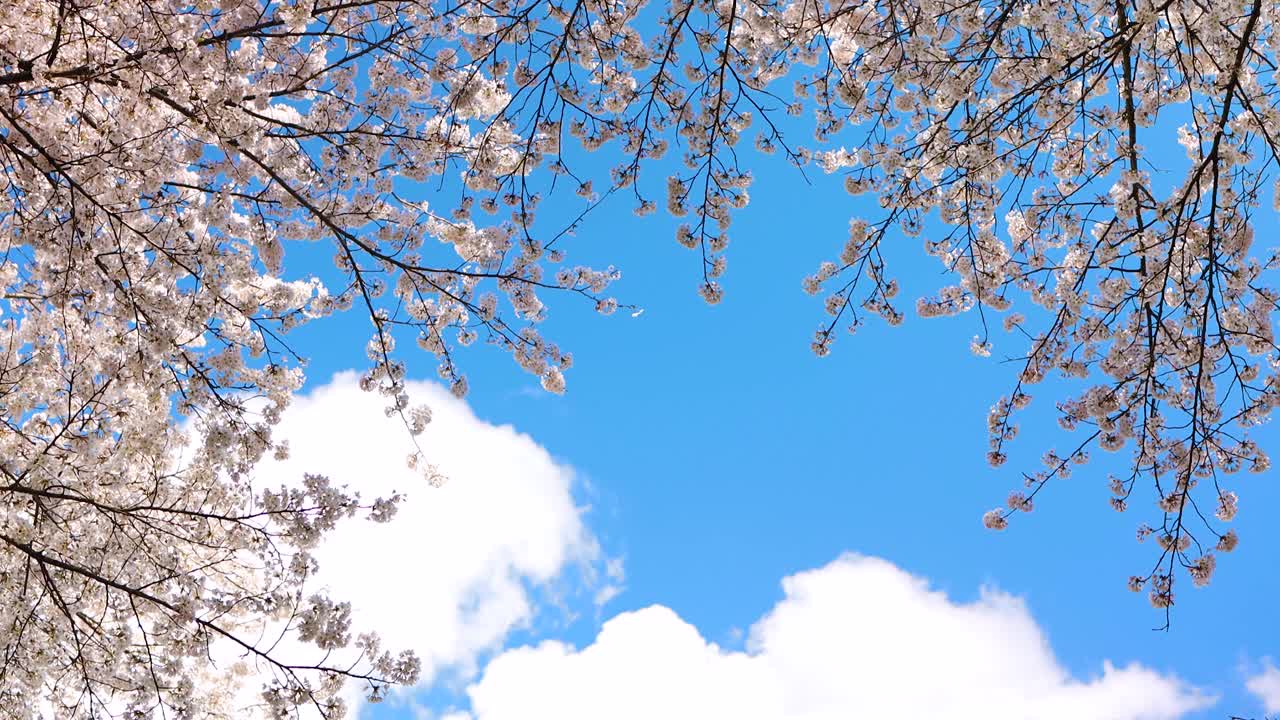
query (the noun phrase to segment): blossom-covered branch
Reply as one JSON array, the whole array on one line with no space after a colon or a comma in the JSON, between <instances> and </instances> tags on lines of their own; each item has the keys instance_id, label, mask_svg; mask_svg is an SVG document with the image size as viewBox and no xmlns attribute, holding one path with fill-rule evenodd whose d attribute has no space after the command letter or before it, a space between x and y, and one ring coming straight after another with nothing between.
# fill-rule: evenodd
<instances>
[{"instance_id":1,"label":"blossom-covered branch","mask_svg":"<svg viewBox=\"0 0 1280 720\"><path fill-rule=\"evenodd\" d=\"M1127 471L1110 480L1116 510L1147 496L1158 508L1138 537L1155 536L1159 557L1130 583L1168 609L1180 569L1202 584L1238 538L1226 525L1237 512L1228 474L1270 466L1248 433L1276 404L1275 292L1265 277L1280 261L1254 250L1254 218L1279 158L1275 35L1280 6L1267 1L1091 0L1028 3L1009 0L347 0L111 0L20 0L0 4L0 589L0 714L42 703L61 716L177 713L216 705L189 671L208 665L210 643L228 642L274 671L262 699L277 717L310 705L336 715L339 684L354 677L372 690L416 677L417 663L347 629L345 605L305 590L314 564L307 551L339 520L364 508L376 521L393 513L395 497L364 501L317 475L280 489L255 486L252 469L264 456L289 452L272 428L304 380L289 330L353 307L370 318L365 389L381 393L412 435L431 419L405 392L404 340L434 356L441 379L467 392L458 349L484 339L559 393L573 358L538 330L555 295L611 314L621 306L608 293L617 269L568 265L562 240L578 222L548 222L549 195L564 184L589 204L631 194L641 215L657 209L644 173L665 158L666 209L683 220L675 239L696 252L699 294L718 303L733 213L748 204L753 157L741 144L843 177L848 192L876 199L881 211L852 219L843 248L802 284L831 314L814 336L814 352L828 354L841 325L855 331L871 314L896 324L906 315L883 251L888 243L919 236L955 281L915 304L923 317L978 311L974 352L990 354L995 324L1026 340L1013 390L992 409L990 463L1002 465L1033 386L1058 372L1084 387L1056 401L1062 426L1080 435L984 521L997 529L1099 449L1132 452ZM279 658L264 627L308 642L323 660L302 666ZM314 245L333 258L319 278L285 271L285 256ZM436 478L417 450L408 461ZM600 150L605 171L581 157Z\"/></svg>"}]
</instances>

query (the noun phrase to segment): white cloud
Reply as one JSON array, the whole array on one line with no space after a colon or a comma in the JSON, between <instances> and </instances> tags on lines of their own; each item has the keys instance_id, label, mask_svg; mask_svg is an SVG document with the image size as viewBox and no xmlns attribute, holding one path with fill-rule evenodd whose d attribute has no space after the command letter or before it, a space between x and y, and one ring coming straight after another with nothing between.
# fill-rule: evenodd
<instances>
[{"instance_id":1,"label":"white cloud","mask_svg":"<svg viewBox=\"0 0 1280 720\"><path fill-rule=\"evenodd\" d=\"M400 491L405 497L393 521L381 525L355 518L342 522L315 553L321 568L313 586L351 603L354 631L377 630L390 650L413 649L423 661L423 685L447 669L471 673L479 654L499 648L509 632L528 623L536 610L529 588L553 589L561 575L572 566L591 574L606 574L598 546L573 498L574 474L525 433L479 420L468 406L434 383L409 382L408 391L414 403L426 402L434 419L419 439L425 458L449 477L444 487L434 488L405 464L413 443L401 420L384 417L385 398L359 390L355 373L338 373L331 382L297 399L285 414L277 433L290 441L290 459L265 462L258 467L255 482L265 485L295 484L304 473L323 474L360 492L366 500Z\"/></svg>"},{"instance_id":2,"label":"white cloud","mask_svg":"<svg viewBox=\"0 0 1280 720\"><path fill-rule=\"evenodd\" d=\"M1175 678L1134 664L1118 668L1107 662L1095 678L1074 679L1056 660L1046 638L1020 599L989 589L974 603L956 603L925 582L880 559L847 555L822 568L784 579L785 598L749 630L746 652L728 651L706 641L697 630L662 605L622 614L605 623L594 642L580 651L557 641L508 651L490 661L481 679L467 690L475 720L700 720L731 717L735 720L968 719L1167 720L1212 704L1214 700Z\"/></svg>"},{"instance_id":3,"label":"white cloud","mask_svg":"<svg viewBox=\"0 0 1280 720\"><path fill-rule=\"evenodd\" d=\"M1280 712L1280 670L1275 667L1269 658L1264 658L1262 671L1246 679L1246 688L1259 699L1263 706L1264 712L1269 714Z\"/></svg>"}]
</instances>

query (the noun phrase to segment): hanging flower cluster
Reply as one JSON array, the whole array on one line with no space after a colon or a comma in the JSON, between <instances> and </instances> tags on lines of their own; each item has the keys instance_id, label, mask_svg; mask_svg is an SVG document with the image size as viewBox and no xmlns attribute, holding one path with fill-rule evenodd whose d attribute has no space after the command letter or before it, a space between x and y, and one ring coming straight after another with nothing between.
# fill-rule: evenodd
<instances>
[{"instance_id":1,"label":"hanging flower cluster","mask_svg":"<svg viewBox=\"0 0 1280 720\"><path fill-rule=\"evenodd\" d=\"M813 351L827 355L841 324L854 331L869 313L897 325L905 315L881 248L894 236L919 237L955 280L915 303L922 317L977 311L983 324L972 351L992 353L991 317L1028 341L1013 391L992 409L990 463L1002 464L1033 385L1056 373L1083 382L1084 390L1057 403L1062 425L1083 439L1066 455L1055 453L984 523L998 529L1097 449L1132 452L1129 473L1110 480L1116 510L1153 491L1157 564L1130 584L1167 609L1179 566L1199 585L1239 539L1223 525L1237 513L1227 474L1268 469L1268 457L1246 434L1280 399L1272 319L1279 296L1264 278L1280 261L1254 249L1254 223L1280 143L1274 68L1280 6L1260 0L1200 3L1189 0L862 0L487 0L15 0L0 4L0 645L0 710L48 707L61 716L189 713L212 702L191 678L212 642L229 642L270 663L273 647L251 630L270 617L322 653L354 646L361 663L280 664L262 697L275 717L307 704L340 715L337 687L356 676L377 696L386 684L413 681L417 661L350 631L344 604L303 590L315 564L307 552L336 521L356 513L387 520L397 498L363 499L317 475L280 490L255 487L251 470L264 455L288 453L272 429L304 380L287 333L298 326L354 307L371 321L364 389L381 393L412 435L431 419L405 392L406 365L396 341L418 344L459 396L468 389L457 351L480 339L505 351L552 392L563 391L572 357L539 331L552 295L579 299L606 315L621 307L607 292L618 270L566 265L560 237L535 221L551 190L564 184L590 203L631 192L640 215L656 211L640 171L676 149L679 168L666 179L666 210L682 219L675 239L700 255L699 294L719 303L733 213L747 204L753 176L741 143L843 176L846 190L878 200L879 216L854 218L840 252L803 283L832 317L814 336ZM333 255L321 279L286 272L290 251L312 244ZM588 172L581 150L609 156L608 172ZM785 136L801 124L814 132L809 149Z\"/></svg>"}]
</instances>

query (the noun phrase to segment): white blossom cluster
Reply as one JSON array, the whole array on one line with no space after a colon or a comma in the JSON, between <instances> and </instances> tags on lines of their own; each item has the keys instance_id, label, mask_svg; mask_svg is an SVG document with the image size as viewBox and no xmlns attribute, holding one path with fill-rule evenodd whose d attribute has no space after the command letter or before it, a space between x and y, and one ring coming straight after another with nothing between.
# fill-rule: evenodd
<instances>
[{"instance_id":1,"label":"white blossom cluster","mask_svg":"<svg viewBox=\"0 0 1280 720\"><path fill-rule=\"evenodd\" d=\"M809 293L827 292L826 308L835 318L818 330L813 349L826 355L839 322L856 330L863 310L899 321L881 247L895 234L926 237L925 248L957 280L915 307L924 318L977 310L983 328L970 347L979 356L993 352L989 328L993 313L1005 313L1004 328L1028 341L1015 388L991 410L989 461L999 467L1018 429L1014 415L1031 403L1030 387L1055 374L1075 381L1082 390L1056 402L1062 427L1080 434L1069 454L1046 453L1043 469L1025 476L1027 488L984 516L985 526L1002 530L1014 512L1029 512L1039 491L1088 461L1090 449L1131 452L1128 475L1111 480L1111 507L1124 512L1137 498L1159 521L1145 533L1157 536L1159 557L1151 570L1130 582L1160 608L1170 607L1178 567L1199 586L1209 582L1218 553L1233 550L1239 539L1228 527L1238 501L1226 483L1233 472L1265 472L1271 461L1248 434L1280 401L1273 322L1279 293L1266 281L1277 260L1254 248L1254 215L1273 190L1268 179L1280 160L1280 95L1274 81L1280 4L1261 0L1203 3L1162 0L955 3L921 0L813 8L827 57L795 84L816 108L820 141L845 126L859 144L813 154L826 172L843 172L849 193L875 197L884 213L876 219L856 219L838 262L824 264L804 285ZM926 234L926 217L941 222Z\"/></svg>"},{"instance_id":2,"label":"white blossom cluster","mask_svg":"<svg viewBox=\"0 0 1280 720\"><path fill-rule=\"evenodd\" d=\"M352 645L364 656L361 666L281 667L262 698L276 716L309 702L334 714L342 676L362 677L372 690L413 679L415 663L350 630L342 603L306 592L307 549L340 518L363 508L376 520L391 516L394 497L364 501L316 476L279 491L253 487L251 470L260 458L289 451L271 429L304 379L286 334L297 325L356 307L372 322L364 389L381 393L412 434L431 418L408 397L397 341L418 344L459 396L468 390L457 350L480 339L504 349L551 392L561 392L573 357L539 332L552 293L579 297L605 315L621 307L606 293L619 271L565 266L559 238L536 219L550 189L566 184L592 206L610 193L633 192L639 215L658 209L641 182L641 167L677 148L683 165L666 180L667 211L683 220L675 239L701 255L700 295L719 303L732 215L747 204L753 176L739 145L752 132L755 149L843 174L847 191L879 200L880 218L855 218L839 255L803 282L830 314L812 348L828 354L839 324L855 330L868 312L896 325L905 317L881 245L897 232L919 238L956 280L915 305L924 317L978 310L984 327L971 349L990 355L989 315L1030 340L1015 389L992 410L990 462L1001 464L1032 385L1057 372L1087 386L1060 404L1062 425L1086 436L1070 454L1054 454L986 525L998 528L1096 448L1133 451L1132 474L1114 480L1112 507L1126 509L1141 478L1153 486L1159 561L1135 582L1167 609L1177 567L1201 584L1238 538L1223 526L1237 510L1224 475L1270 466L1248 433L1280 399L1272 318L1279 295L1263 279L1278 262L1254 251L1253 219L1280 147L1273 76L1280 5L1269 1L1081 0L1066 3L1001 0L546 0L350 0L14 0L0 4L0 490L0 688L0 714L45 703L66 718L129 711L143 717L190 712L200 692L188 672L217 637L243 639L245 652L270 660L270 643L240 631L264 618L282 618L318 651ZM336 283L287 274L287 250L317 242L332 253ZM1177 180L1155 182L1164 136L1170 111L1183 119ZM606 179L576 168L569 144L616 153ZM809 123L817 150L793 144L784 131Z\"/></svg>"},{"instance_id":3,"label":"white blossom cluster","mask_svg":"<svg viewBox=\"0 0 1280 720\"><path fill-rule=\"evenodd\" d=\"M543 281L551 253L528 233L538 198L511 189L558 141L557 129L542 125L524 134L500 115L511 98L506 69L471 67L470 53L484 50L488 9L457 15L410 2L262 2L251 0L52 2L25 0L0 5L0 533L0 718L201 717L226 705L226 683L204 684L215 647L230 647L267 677L256 708L270 717L292 717L308 708L327 718L343 714L342 687L354 680L373 696L418 677L419 661L350 626L349 606L306 587L317 566L309 552L338 521L358 513L380 522L392 517L399 497L367 499L316 474L282 489L255 486L252 469L267 454L284 457L289 445L272 431L304 378L286 334L298 325L353 307L364 309L373 324L365 389L381 392L412 434L421 433L431 413L410 403L395 340L409 338L440 359L440 375L461 395L467 384L451 353L481 336L509 351L553 392L562 390L571 358L539 334L544 290L579 294L605 312L619 307L604 293L618 271L579 268L567 284ZM286 274L286 250L299 243L324 243L333 253L337 284ZM405 185L438 177L462 167L464 199L441 214ZM279 656L281 634L314 648L314 662ZM473 190L489 215L507 207L509 218L472 219ZM415 452L409 459L434 483L439 477Z\"/></svg>"}]
</instances>

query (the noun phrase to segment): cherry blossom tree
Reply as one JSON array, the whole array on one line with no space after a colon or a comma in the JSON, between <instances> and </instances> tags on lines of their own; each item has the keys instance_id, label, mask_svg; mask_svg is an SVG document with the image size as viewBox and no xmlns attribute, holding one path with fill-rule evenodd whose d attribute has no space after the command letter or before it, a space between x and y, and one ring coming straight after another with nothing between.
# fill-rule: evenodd
<instances>
[{"instance_id":1,"label":"cherry blossom tree","mask_svg":"<svg viewBox=\"0 0 1280 720\"><path fill-rule=\"evenodd\" d=\"M338 688L354 679L372 694L416 678L418 661L350 628L348 605L307 589L314 544L343 517L390 518L398 498L363 498L317 474L284 488L258 487L251 471L263 456L289 452L272 428L304 380L288 331L352 307L372 321L364 383L414 435L431 417L405 394L405 341L418 343L458 395L468 388L456 349L483 338L558 393L573 358L537 330L552 296L616 312L609 288L619 271L567 264L565 244L579 217L538 217L538 208L563 186L594 204L632 196L640 215L658 208L644 169L664 175L667 211L685 219L675 238L696 253L702 298L719 303L732 214L747 204L755 150L841 176L849 193L877 199L880 212L852 219L838 255L802 282L830 314L813 337L814 352L827 355L841 327L853 331L872 315L896 324L905 317L883 244L920 236L954 281L915 303L923 317L977 312L976 353L989 354L995 321L1027 343L1011 390L990 412L990 464L1002 465L1033 385L1056 373L1080 381L1085 390L1053 399L1074 449L1056 454L984 522L997 530L1097 449L1129 453L1128 471L1110 479L1113 508L1158 505L1138 534L1158 543L1156 562L1129 582L1167 612L1177 577L1208 583L1216 555L1236 546L1231 473L1266 470L1269 459L1247 434L1276 404L1275 292L1264 278L1280 261L1254 248L1254 213L1267 196L1280 123L1274 76L1280 5L1260 0L1080 0L1076 2L989 0L332 0L16 0L0 4L0 406L0 716L228 716L226 690L198 681L215 645L232 646L266 676L259 706L273 716L342 714ZM313 244L332 252L334 282L285 271L286 250ZM274 651L281 634L312 645L319 660L299 665ZM608 159L605 174L581 159L591 150ZM418 451L407 460L438 480Z\"/></svg>"}]
</instances>

